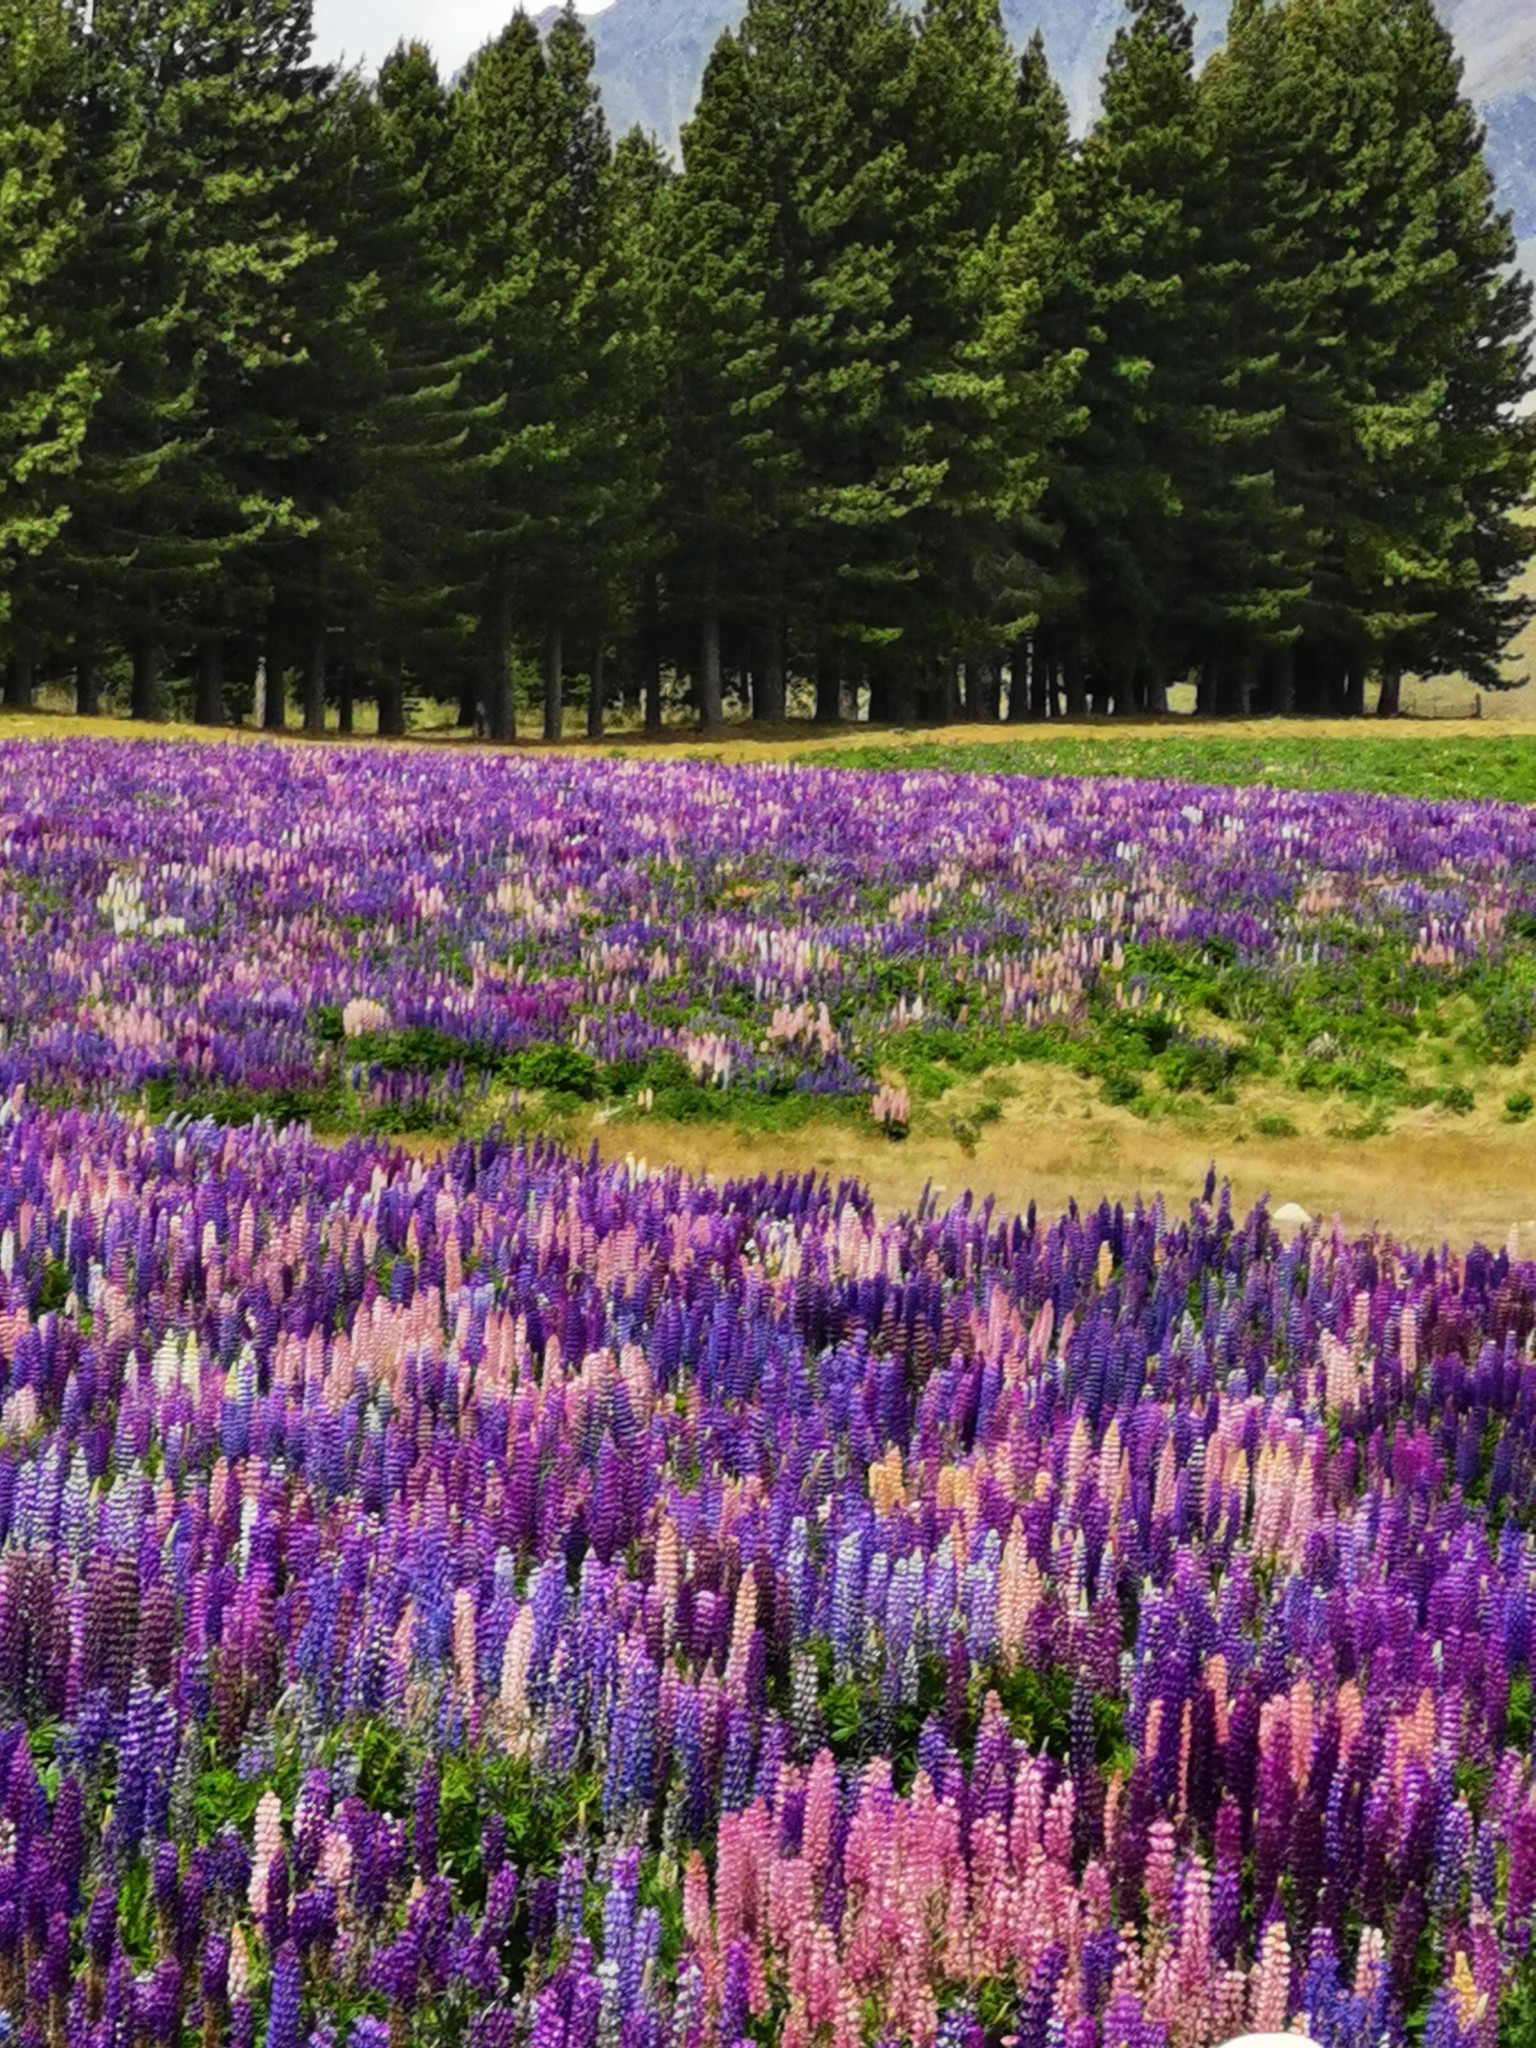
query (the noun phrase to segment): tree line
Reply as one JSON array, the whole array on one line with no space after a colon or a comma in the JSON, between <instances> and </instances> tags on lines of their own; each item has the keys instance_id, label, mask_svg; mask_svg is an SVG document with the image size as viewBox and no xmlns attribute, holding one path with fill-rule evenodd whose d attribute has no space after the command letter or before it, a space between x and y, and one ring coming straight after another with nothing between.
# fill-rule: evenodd
<instances>
[{"instance_id":1,"label":"tree line","mask_svg":"<svg viewBox=\"0 0 1536 2048\"><path fill-rule=\"evenodd\" d=\"M314 61L308 0L0 0L0 642L7 704L67 678L82 712L125 696L136 718L247 716L260 672L265 723L350 726L361 698L397 733L413 697L456 699L462 723L508 740L530 698L551 738L579 702L594 733L618 704L655 727L682 700L711 728L735 705L771 721L795 702L832 721L859 702L874 719L1052 717L1165 709L1169 685L1193 679L1202 712L1361 712L1372 676L1390 712L1402 673L1462 673L1497 688L1501 650L1530 612L1511 583L1532 550L1531 309L1451 41L1428 0L1236 0L1226 47L1197 74L1183 0L1128 0L1091 132L1076 140L1038 37L1017 55L990 0L759 0L714 50L677 167L641 132L609 140L582 21L568 7L543 30L521 12L449 82L419 43L400 47L372 80Z\"/></svg>"}]
</instances>

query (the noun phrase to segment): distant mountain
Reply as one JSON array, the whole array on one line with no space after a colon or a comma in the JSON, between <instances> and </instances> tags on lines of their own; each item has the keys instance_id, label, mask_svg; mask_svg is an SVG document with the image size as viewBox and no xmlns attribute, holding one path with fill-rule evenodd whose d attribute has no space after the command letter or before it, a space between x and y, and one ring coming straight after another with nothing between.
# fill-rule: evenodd
<instances>
[{"instance_id":1,"label":"distant mountain","mask_svg":"<svg viewBox=\"0 0 1536 2048\"><path fill-rule=\"evenodd\" d=\"M1488 129L1488 155L1498 178L1503 202L1515 212L1517 232L1525 241L1522 253L1528 272L1536 249L1536 89L1514 93L1484 102Z\"/></svg>"},{"instance_id":2,"label":"distant mountain","mask_svg":"<svg viewBox=\"0 0 1536 2048\"><path fill-rule=\"evenodd\" d=\"M596 69L611 127L618 134L637 123L675 152L682 126L693 109L708 54L722 31L738 22L744 0L614 0L588 22L596 48ZM1466 60L1468 88L1482 105L1489 123L1489 150L1506 204L1514 209L1521 238L1536 239L1536 11L1527 0L1443 0L1442 8ZM1123 13L1120 0L1003 0L1004 19L1015 45L1022 46L1037 25L1043 30L1052 65L1080 128L1087 125L1095 107L1104 57ZM1225 0L1218 0L1196 33L1202 58L1219 43L1226 16Z\"/></svg>"}]
</instances>

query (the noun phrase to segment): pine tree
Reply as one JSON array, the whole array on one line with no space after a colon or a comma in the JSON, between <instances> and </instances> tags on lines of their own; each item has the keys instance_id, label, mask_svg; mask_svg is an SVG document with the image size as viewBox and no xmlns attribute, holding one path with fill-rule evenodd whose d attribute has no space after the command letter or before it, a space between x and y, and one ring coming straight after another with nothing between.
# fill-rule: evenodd
<instances>
[{"instance_id":1,"label":"pine tree","mask_svg":"<svg viewBox=\"0 0 1536 2048\"><path fill-rule=\"evenodd\" d=\"M1266 309L1283 421L1272 448L1277 495L1300 535L1308 583L1292 610L1294 643L1276 706L1359 712L1368 671L1381 671L1389 710L1402 667L1464 665L1486 683L1496 681L1495 655L1522 613L1502 591L1526 550L1516 514L1530 486L1531 436L1514 414L1528 386L1527 295L1501 269L1514 251L1507 224L1494 211L1476 122L1461 96L1457 60L1429 8L1395 0L1287 0L1284 5L1246 10L1224 68L1217 70L1230 189L1252 219L1252 301Z\"/></svg>"},{"instance_id":2,"label":"pine tree","mask_svg":"<svg viewBox=\"0 0 1536 2048\"><path fill-rule=\"evenodd\" d=\"M72 287L99 359L112 367L83 446L69 529L49 566L56 592L85 640L134 648L134 715L157 716L165 640L219 634L262 602L257 550L274 534L300 526L276 473L291 426L259 394L273 372L302 358L312 338L301 332L292 279L324 251L303 216L299 192L320 77L307 64L311 33L308 0L246 0L232 9L213 0L99 0L82 35L86 79L78 171L88 229L77 246Z\"/></svg>"},{"instance_id":3,"label":"pine tree","mask_svg":"<svg viewBox=\"0 0 1536 2048\"><path fill-rule=\"evenodd\" d=\"M371 589L379 569L361 497L365 474L378 464L390 387L385 297L405 283L400 244L408 228L391 238L385 262L371 231L381 204L375 137L376 111L361 81L345 76L308 93L291 133L296 225L307 238L307 255L287 274L282 294L283 331L303 339L301 351L282 351L249 370L245 389L224 411L254 424L265 440L249 464L266 500L285 509L261 538L253 558L272 611L283 623L284 646L267 648L270 723L282 723L283 693L272 686L290 662L299 672L304 727L313 734L324 730L334 624L351 615L359 595Z\"/></svg>"},{"instance_id":4,"label":"pine tree","mask_svg":"<svg viewBox=\"0 0 1536 2048\"><path fill-rule=\"evenodd\" d=\"M601 430L584 397L602 339L593 315L602 244L602 192L609 145L591 77L591 41L569 8L552 26L548 55L533 24L521 13L473 60L456 99L455 167L465 202L464 242L475 309L487 349L480 393L503 406L495 445L486 454L496 485L486 504L480 613L499 705L515 621L544 642L546 735L560 734L565 626L581 605L592 570L586 523L591 512ZM510 736L510 712L496 709L491 721L495 736Z\"/></svg>"},{"instance_id":5,"label":"pine tree","mask_svg":"<svg viewBox=\"0 0 1536 2048\"><path fill-rule=\"evenodd\" d=\"M564 326L564 345L547 384L545 403L553 434L544 535L549 551L543 572L546 651L544 737L556 741L563 732L562 668L566 642L577 620L591 623L591 658L599 667L612 609L611 578L632 536L635 507L627 471L627 387L615 289L617 256L608 212L616 189L610 176L612 150L593 71L595 53L590 34L569 0L547 30L546 60L555 103L557 180L549 222L551 253Z\"/></svg>"},{"instance_id":6,"label":"pine tree","mask_svg":"<svg viewBox=\"0 0 1536 2048\"><path fill-rule=\"evenodd\" d=\"M973 679L1037 618L1054 548L1039 508L1061 444L1081 423L1068 402L1081 357L1052 338L1044 312L1061 264L1055 189L1068 153L1066 108L1050 79L1039 35L1016 68L992 0L928 0L918 40L911 153L915 177L911 267L901 289L914 340L908 389L928 423L930 451L944 463L942 482L914 522L922 538L919 607L910 646L921 663L966 656ZM967 689L967 716L996 715L996 695Z\"/></svg>"},{"instance_id":7,"label":"pine tree","mask_svg":"<svg viewBox=\"0 0 1536 2048\"><path fill-rule=\"evenodd\" d=\"M365 437L360 445L354 507L359 571L344 608L343 636L354 660L390 680L403 671L459 678L461 721L508 737L505 665L500 703L472 643L475 500L488 485L486 446L495 443L502 401L474 395L485 352L458 244L459 202L450 181L453 105L424 46L402 44L381 67L372 109L359 111L360 131L347 242L354 271L377 280L365 316L376 369ZM386 730L401 730L404 709L397 692L386 691L380 714Z\"/></svg>"},{"instance_id":8,"label":"pine tree","mask_svg":"<svg viewBox=\"0 0 1536 2048\"><path fill-rule=\"evenodd\" d=\"M1083 598L1082 568L1063 547L1061 481L1071 457L1071 443L1088 422L1086 408L1074 402L1085 357L1079 298L1072 288L1075 254L1066 237L1062 210L1074 171L1068 106L1050 70L1042 35L1036 29L1020 55L1016 85L1019 114L1020 173L1018 211L1005 244L1004 290L989 341L989 353L1011 380L1022 374L1026 381L1016 388L1033 397L1033 382L1048 365L1055 369L1053 394L1063 411L1037 425L1027 408L1014 410L1026 448L1046 450L1046 488L1025 527L1021 544L1031 569L1026 585L1034 618L1028 636L1016 637L1010 649L1009 719L1045 717L1054 688L1061 620L1073 617Z\"/></svg>"},{"instance_id":9,"label":"pine tree","mask_svg":"<svg viewBox=\"0 0 1536 2048\"><path fill-rule=\"evenodd\" d=\"M642 646L641 589L666 548L660 527L662 485L669 457L671 422L664 402L669 354L662 325L667 229L673 174L657 143L635 128L618 141L606 171L602 219L604 241L596 319L602 339L591 386L600 435L594 472L592 592L592 669L588 721L589 737L601 734L604 714L602 664L609 645L625 644L643 663L654 659L655 648Z\"/></svg>"},{"instance_id":10,"label":"pine tree","mask_svg":"<svg viewBox=\"0 0 1536 2048\"><path fill-rule=\"evenodd\" d=\"M904 280L913 268L917 178L908 153L916 85L915 38L906 17L886 0L770 0L748 16L761 22L760 56L771 80L770 97L791 142L792 233L782 274L789 291L784 362L789 428L799 473L795 591L801 641L818 674L818 719L839 717L839 688L909 640L909 595L920 572L918 519L936 500L947 466L929 412L906 401L919 365Z\"/></svg>"},{"instance_id":11,"label":"pine tree","mask_svg":"<svg viewBox=\"0 0 1536 2048\"><path fill-rule=\"evenodd\" d=\"M68 18L60 0L0 0L0 648L5 654L7 702L29 702L33 636L31 567L57 537L69 515L68 489L97 391L98 376L68 303L64 273L80 229L80 206L70 178L71 141L69 107L76 74Z\"/></svg>"},{"instance_id":12,"label":"pine tree","mask_svg":"<svg viewBox=\"0 0 1536 2048\"><path fill-rule=\"evenodd\" d=\"M792 454L787 435L782 319L787 287L779 269L789 181L777 128L756 82L748 20L741 32L723 35L709 60L697 109L683 132L684 176L667 198L665 242L673 253L660 285L665 331L667 440L661 518L670 553L672 605L689 626L702 670L718 661L721 605L783 633L789 571ZM712 672L702 706L706 724L718 715Z\"/></svg>"},{"instance_id":13,"label":"pine tree","mask_svg":"<svg viewBox=\"0 0 1536 2048\"><path fill-rule=\"evenodd\" d=\"M1412 167L1413 206L1398 293L1405 318L1393 359L1400 372L1416 360L1420 394L1414 413L1433 422L1419 439L1395 501L1403 508L1430 503L1417 523L1415 559L1391 566L1389 585L1400 617L1378 635L1384 711L1396 710L1394 683L1404 669L1465 673L1487 688L1509 687L1499 659L1513 634L1532 616L1532 603L1509 592L1509 582L1536 549L1526 513L1536 472L1536 422L1523 409L1533 390L1530 283L1513 271L1515 247L1511 217L1499 210L1483 152L1484 128L1462 89L1462 66L1449 33L1426 0L1395 0L1388 17L1399 81L1398 105L1409 113L1403 157Z\"/></svg>"},{"instance_id":14,"label":"pine tree","mask_svg":"<svg viewBox=\"0 0 1536 2048\"><path fill-rule=\"evenodd\" d=\"M918 565L916 513L931 501L945 474L928 414L910 399L917 358L901 283L914 264L911 135L914 37L906 18L886 0L754 0L739 32L716 48L698 115L686 134L680 241L681 358L701 371L683 379L704 411L698 440L711 446L709 478L720 477L726 516L680 550L693 572L705 721L714 718L721 608L778 636L784 626L818 679L818 717L838 717L840 691L904 641Z\"/></svg>"},{"instance_id":15,"label":"pine tree","mask_svg":"<svg viewBox=\"0 0 1536 2048\"><path fill-rule=\"evenodd\" d=\"M1198 332L1192 282L1199 262L1200 216L1208 166L1196 119L1192 23L1180 0L1128 0L1128 19L1115 38L1105 72L1102 113L1067 181L1062 222L1071 257L1063 272L1057 317L1087 345L1080 392L1088 416L1083 434L1056 476L1052 505L1062 522L1067 586L1082 593L1076 608L1057 622L1070 712L1084 710L1090 677L1098 704L1108 694L1125 703L1140 672L1155 671L1177 658L1166 625L1179 590L1184 537L1178 475L1196 402L1191 372L1204 336Z\"/></svg>"},{"instance_id":16,"label":"pine tree","mask_svg":"<svg viewBox=\"0 0 1536 2048\"><path fill-rule=\"evenodd\" d=\"M942 480L912 522L919 539L918 613L907 636L912 652L925 660L987 653L1006 629L998 613L1002 536L1012 510L1006 384L982 342L1002 296L1002 244L1025 201L1024 112L1015 87L1015 70L996 0L926 0L915 52L908 153L911 176L911 216L899 295L911 327L903 392L927 423L930 452L943 465Z\"/></svg>"}]
</instances>

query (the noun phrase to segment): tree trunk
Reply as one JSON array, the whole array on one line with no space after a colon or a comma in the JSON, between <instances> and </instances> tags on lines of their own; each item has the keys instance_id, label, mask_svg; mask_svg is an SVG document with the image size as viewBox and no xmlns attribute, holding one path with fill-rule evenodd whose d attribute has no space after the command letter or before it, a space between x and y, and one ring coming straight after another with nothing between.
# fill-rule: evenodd
<instances>
[{"instance_id":1,"label":"tree trunk","mask_svg":"<svg viewBox=\"0 0 1536 2048\"><path fill-rule=\"evenodd\" d=\"M587 712L587 734L589 738L600 739L604 732L605 648L600 640L594 650L592 664Z\"/></svg>"},{"instance_id":2,"label":"tree trunk","mask_svg":"<svg viewBox=\"0 0 1536 2048\"><path fill-rule=\"evenodd\" d=\"M7 709L30 710L33 704L33 667L29 658L18 653L11 653L6 664L4 687L4 701Z\"/></svg>"},{"instance_id":3,"label":"tree trunk","mask_svg":"<svg viewBox=\"0 0 1536 2048\"><path fill-rule=\"evenodd\" d=\"M981 675L980 665L973 658L966 658L962 664L963 698L963 715L966 722L976 722L983 717Z\"/></svg>"},{"instance_id":4,"label":"tree trunk","mask_svg":"<svg viewBox=\"0 0 1536 2048\"><path fill-rule=\"evenodd\" d=\"M1296 712L1303 715L1314 715L1331 709L1327 694L1327 678L1321 648L1304 637L1295 642L1291 650L1293 706Z\"/></svg>"},{"instance_id":5,"label":"tree trunk","mask_svg":"<svg viewBox=\"0 0 1536 2048\"><path fill-rule=\"evenodd\" d=\"M381 737L404 737L406 728L402 664L398 653L391 651L385 655L381 668L378 686L378 732Z\"/></svg>"},{"instance_id":6,"label":"tree trunk","mask_svg":"<svg viewBox=\"0 0 1536 2048\"><path fill-rule=\"evenodd\" d=\"M941 727L958 723L958 703L959 675L957 665L953 660L946 659L937 665L934 716Z\"/></svg>"},{"instance_id":7,"label":"tree trunk","mask_svg":"<svg viewBox=\"0 0 1536 2048\"><path fill-rule=\"evenodd\" d=\"M644 697L644 729L649 734L661 733L663 722L659 582L658 573L651 571L643 579L639 641L639 655Z\"/></svg>"},{"instance_id":8,"label":"tree trunk","mask_svg":"<svg viewBox=\"0 0 1536 2048\"><path fill-rule=\"evenodd\" d=\"M1065 644L1063 664L1066 686L1066 713L1069 718L1079 718L1085 715L1087 707L1084 668L1081 645L1076 635L1069 635Z\"/></svg>"},{"instance_id":9,"label":"tree trunk","mask_svg":"<svg viewBox=\"0 0 1536 2048\"><path fill-rule=\"evenodd\" d=\"M1270 660L1270 675L1269 680L1270 708L1275 714L1286 717L1294 716L1296 709L1296 687L1294 649L1292 643L1275 650Z\"/></svg>"},{"instance_id":10,"label":"tree trunk","mask_svg":"<svg viewBox=\"0 0 1536 2048\"><path fill-rule=\"evenodd\" d=\"M1054 633L1043 626L1035 634L1031 648L1028 715L1031 722L1044 722L1054 709L1056 666L1056 645Z\"/></svg>"},{"instance_id":11,"label":"tree trunk","mask_svg":"<svg viewBox=\"0 0 1536 2048\"><path fill-rule=\"evenodd\" d=\"M983 666L983 705L984 715L988 723L1001 723L1003 715L1003 662L1001 653L994 653Z\"/></svg>"},{"instance_id":12,"label":"tree trunk","mask_svg":"<svg viewBox=\"0 0 1536 2048\"><path fill-rule=\"evenodd\" d=\"M337 668L336 686L338 713L338 733L345 736L353 735L356 679L356 656L349 639Z\"/></svg>"},{"instance_id":13,"label":"tree trunk","mask_svg":"<svg viewBox=\"0 0 1536 2048\"><path fill-rule=\"evenodd\" d=\"M1028 715L1029 701L1029 650L1027 641L1020 639L1010 648L1008 660L1007 722L1011 724L1023 722Z\"/></svg>"},{"instance_id":14,"label":"tree trunk","mask_svg":"<svg viewBox=\"0 0 1536 2048\"><path fill-rule=\"evenodd\" d=\"M326 673L327 651L324 626L315 626L306 645L303 671L304 731L309 736L324 735L326 711Z\"/></svg>"},{"instance_id":15,"label":"tree trunk","mask_svg":"<svg viewBox=\"0 0 1536 2048\"><path fill-rule=\"evenodd\" d=\"M100 700L98 671L94 651L83 647L76 654L76 710L78 715L93 717L99 715Z\"/></svg>"},{"instance_id":16,"label":"tree trunk","mask_svg":"<svg viewBox=\"0 0 1536 2048\"><path fill-rule=\"evenodd\" d=\"M274 615L269 615L266 638L265 697L262 722L265 730L284 730L286 723L286 690L285 651L280 630Z\"/></svg>"},{"instance_id":17,"label":"tree trunk","mask_svg":"<svg viewBox=\"0 0 1536 2048\"><path fill-rule=\"evenodd\" d=\"M754 698L754 716L757 721L766 724L780 724L785 720L787 704L783 633L781 623L775 619L765 627L758 685Z\"/></svg>"},{"instance_id":18,"label":"tree trunk","mask_svg":"<svg viewBox=\"0 0 1536 2048\"><path fill-rule=\"evenodd\" d=\"M893 688L889 670L882 666L871 669L869 677L869 697L868 714L870 724L890 724L893 714Z\"/></svg>"},{"instance_id":19,"label":"tree trunk","mask_svg":"<svg viewBox=\"0 0 1536 2048\"><path fill-rule=\"evenodd\" d=\"M1114 716L1121 718L1135 718L1138 712L1135 666L1126 666L1116 680L1113 701Z\"/></svg>"},{"instance_id":20,"label":"tree trunk","mask_svg":"<svg viewBox=\"0 0 1536 2048\"><path fill-rule=\"evenodd\" d=\"M1197 682L1196 713L1198 717L1207 718L1215 716L1218 708L1220 681L1218 667L1214 659L1208 659L1201 664Z\"/></svg>"},{"instance_id":21,"label":"tree trunk","mask_svg":"<svg viewBox=\"0 0 1536 2048\"><path fill-rule=\"evenodd\" d=\"M195 717L198 724L215 727L223 723L225 718L223 680L224 645L221 635L213 634L202 642L199 652L199 660Z\"/></svg>"},{"instance_id":22,"label":"tree trunk","mask_svg":"<svg viewBox=\"0 0 1536 2048\"><path fill-rule=\"evenodd\" d=\"M478 736L480 729L480 685L477 681L475 660L471 659L465 663L460 679L457 724Z\"/></svg>"},{"instance_id":23,"label":"tree trunk","mask_svg":"<svg viewBox=\"0 0 1536 2048\"><path fill-rule=\"evenodd\" d=\"M1401 670L1394 667L1383 671L1376 715L1380 718L1394 718L1400 715L1401 684L1402 680Z\"/></svg>"},{"instance_id":24,"label":"tree trunk","mask_svg":"<svg viewBox=\"0 0 1536 2048\"><path fill-rule=\"evenodd\" d=\"M1214 663L1215 681L1215 708L1217 716L1228 717L1242 715L1244 700L1241 661L1228 650Z\"/></svg>"},{"instance_id":25,"label":"tree trunk","mask_svg":"<svg viewBox=\"0 0 1536 2048\"><path fill-rule=\"evenodd\" d=\"M1363 717L1365 709L1364 697L1365 679L1364 668L1358 657L1352 657L1345 668L1343 694L1343 715L1350 718Z\"/></svg>"},{"instance_id":26,"label":"tree trunk","mask_svg":"<svg viewBox=\"0 0 1536 2048\"><path fill-rule=\"evenodd\" d=\"M486 614L487 665L485 714L489 738L493 743L504 744L516 740L516 719L510 677L510 601L503 579L498 578L497 585L491 595Z\"/></svg>"},{"instance_id":27,"label":"tree trunk","mask_svg":"<svg viewBox=\"0 0 1536 2048\"><path fill-rule=\"evenodd\" d=\"M547 628L545 649L543 735L546 742L557 743L563 738L563 624L555 620Z\"/></svg>"},{"instance_id":28,"label":"tree trunk","mask_svg":"<svg viewBox=\"0 0 1536 2048\"><path fill-rule=\"evenodd\" d=\"M134 646L131 698L131 715L135 720L154 721L160 717L159 665L159 644L154 630L151 626L140 634Z\"/></svg>"},{"instance_id":29,"label":"tree trunk","mask_svg":"<svg viewBox=\"0 0 1536 2048\"><path fill-rule=\"evenodd\" d=\"M719 612L711 594L706 598L700 624L699 665L699 724L702 731L714 733L723 727L723 680L721 664Z\"/></svg>"},{"instance_id":30,"label":"tree trunk","mask_svg":"<svg viewBox=\"0 0 1536 2048\"><path fill-rule=\"evenodd\" d=\"M840 722L841 706L841 677L837 663L831 656L823 656L817 663L815 693L815 719L818 724L835 725Z\"/></svg>"}]
</instances>

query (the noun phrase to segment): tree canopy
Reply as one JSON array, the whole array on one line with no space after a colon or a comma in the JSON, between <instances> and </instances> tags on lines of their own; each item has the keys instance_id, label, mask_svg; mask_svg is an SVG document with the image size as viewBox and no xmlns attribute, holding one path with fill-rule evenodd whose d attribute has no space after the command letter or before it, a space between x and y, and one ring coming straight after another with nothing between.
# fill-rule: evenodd
<instances>
[{"instance_id":1,"label":"tree canopy","mask_svg":"<svg viewBox=\"0 0 1536 2048\"><path fill-rule=\"evenodd\" d=\"M523 705L548 739L623 702L656 725L668 698L712 727L728 713L1031 718L1163 709L1170 684L1193 680L1205 711L1360 711L1370 677L1389 711L1405 671L1508 682L1500 656L1530 611L1515 581L1532 551L1531 307L1452 42L1428 0L1241 0L1225 48L1199 71L1185 0L1127 0L1091 131L1074 139L1040 40L1013 52L993 0L755 0L713 53L677 165L640 133L611 138L594 84L591 38L571 6L541 27L521 12L450 82L421 45L401 45L371 81L314 62L309 0L0 0L0 648L9 703L73 681L82 710L109 698L147 719L175 706L211 723L298 704L313 731L372 696L382 731L402 731L411 697L449 700L462 724L510 740Z\"/></svg>"}]
</instances>

